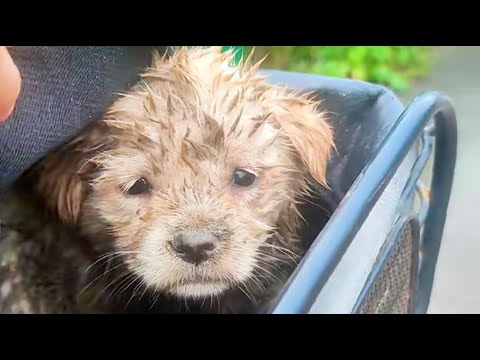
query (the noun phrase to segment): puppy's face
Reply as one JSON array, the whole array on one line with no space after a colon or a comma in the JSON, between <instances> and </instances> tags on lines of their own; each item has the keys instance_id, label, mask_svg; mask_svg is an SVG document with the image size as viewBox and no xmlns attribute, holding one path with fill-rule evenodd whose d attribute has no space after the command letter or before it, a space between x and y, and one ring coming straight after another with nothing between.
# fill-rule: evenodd
<instances>
[{"instance_id":1,"label":"puppy's face","mask_svg":"<svg viewBox=\"0 0 480 360\"><path fill-rule=\"evenodd\" d=\"M79 222L89 234L107 233L113 236L116 249L125 254L129 267L151 288L184 298L196 298L218 294L232 287L239 287L262 272L272 259L271 248L295 249L294 236L289 244L271 243L280 226L294 234L299 220L294 206L306 186L305 176L309 171L319 183L325 183L325 168L332 141L330 130L315 105L302 96L269 86L256 73L256 67L231 67L231 55L215 49L181 49L170 59L155 58L152 68L144 75L144 82L116 102L103 121L74 141L64 157L74 165L76 175L57 183L57 194L49 194L60 215L66 220ZM39 185L46 190L48 181L42 180ZM52 166L61 167L57 159ZM51 167L47 179L52 177Z\"/></svg>"}]
</instances>

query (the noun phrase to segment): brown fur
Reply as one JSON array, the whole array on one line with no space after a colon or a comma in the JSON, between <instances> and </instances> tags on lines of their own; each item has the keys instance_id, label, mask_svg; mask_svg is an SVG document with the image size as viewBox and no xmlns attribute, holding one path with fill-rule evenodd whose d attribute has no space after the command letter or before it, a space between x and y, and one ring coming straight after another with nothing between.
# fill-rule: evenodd
<instances>
[{"instance_id":1,"label":"brown fur","mask_svg":"<svg viewBox=\"0 0 480 360\"><path fill-rule=\"evenodd\" d=\"M103 257L108 260L120 254L127 273L138 283L135 290L185 299L202 299L242 294L256 301L276 279L283 280L291 271L301 251L298 245L298 232L302 222L296 205L308 191L307 174L326 187L326 166L333 143L332 133L323 113L317 109L318 103L310 100L307 95L269 85L257 72L260 63L252 65L248 62L232 67L232 52L222 53L219 48L182 48L169 58L155 56L152 66L143 76L143 81L116 102L101 121L94 124L66 146L52 153L31 170L36 182L36 191L54 213L68 226L75 228L100 257L107 251L114 255ZM197 266L185 262L177 257L169 245L179 231L192 229L213 232L218 238L218 250L213 258ZM258 175L255 183L246 189L232 186L233 173L237 167ZM141 177L151 186L149 193L135 196L129 195L125 192ZM239 306L230 305L221 312L239 312ZM120 279L123 274L113 271Z\"/></svg>"}]
</instances>

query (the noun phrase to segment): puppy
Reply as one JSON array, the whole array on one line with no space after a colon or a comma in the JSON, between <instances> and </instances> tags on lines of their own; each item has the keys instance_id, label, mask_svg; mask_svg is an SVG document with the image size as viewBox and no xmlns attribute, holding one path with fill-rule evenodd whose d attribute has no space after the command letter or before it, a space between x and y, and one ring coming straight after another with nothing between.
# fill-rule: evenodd
<instances>
[{"instance_id":1,"label":"puppy","mask_svg":"<svg viewBox=\"0 0 480 360\"><path fill-rule=\"evenodd\" d=\"M4 221L0 269L0 310L4 312L181 312L249 313L268 303L291 273L303 252L299 239L302 220L298 207L309 191L309 176L326 187L326 167L333 144L333 134L324 114L307 95L270 85L257 73L260 63L250 65L251 57L237 66L233 65L233 53L214 48L181 48L170 57L154 56L152 66L144 72L140 83L114 103L102 120L93 124L68 144L51 153L29 171L19 183L11 200L4 201L1 215ZM17 205L26 201L33 204L28 211Z\"/></svg>"}]
</instances>

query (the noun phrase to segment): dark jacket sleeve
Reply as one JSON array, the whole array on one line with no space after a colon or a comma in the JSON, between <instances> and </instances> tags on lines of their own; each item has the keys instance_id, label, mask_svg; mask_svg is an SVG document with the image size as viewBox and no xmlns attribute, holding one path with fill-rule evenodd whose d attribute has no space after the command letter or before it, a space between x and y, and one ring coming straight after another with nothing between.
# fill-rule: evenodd
<instances>
[{"instance_id":1,"label":"dark jacket sleeve","mask_svg":"<svg viewBox=\"0 0 480 360\"><path fill-rule=\"evenodd\" d=\"M86 46L33 46L31 47L13 47L10 52L22 75L22 89L15 111L5 124L0 125L0 195L27 169L53 148L68 140L91 122L100 118L102 114L115 99L115 93L124 92L137 81L140 71L149 65L154 47ZM156 47L160 52L169 51L169 47Z\"/></svg>"}]
</instances>

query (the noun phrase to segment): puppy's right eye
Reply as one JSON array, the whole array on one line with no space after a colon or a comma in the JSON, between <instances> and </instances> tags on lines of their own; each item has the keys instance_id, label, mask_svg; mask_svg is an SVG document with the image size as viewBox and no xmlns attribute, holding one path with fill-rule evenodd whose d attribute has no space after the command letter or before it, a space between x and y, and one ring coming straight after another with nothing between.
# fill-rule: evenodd
<instances>
[{"instance_id":1,"label":"puppy's right eye","mask_svg":"<svg viewBox=\"0 0 480 360\"><path fill-rule=\"evenodd\" d=\"M239 169L238 169L234 172L233 179L234 186L247 187L251 185L255 182L256 178L257 177L253 174L245 170Z\"/></svg>"},{"instance_id":2,"label":"puppy's right eye","mask_svg":"<svg viewBox=\"0 0 480 360\"><path fill-rule=\"evenodd\" d=\"M132 195L139 195L147 193L149 191L149 187L148 184L144 178L138 180L133 184L134 185L127 190L127 194Z\"/></svg>"}]
</instances>

